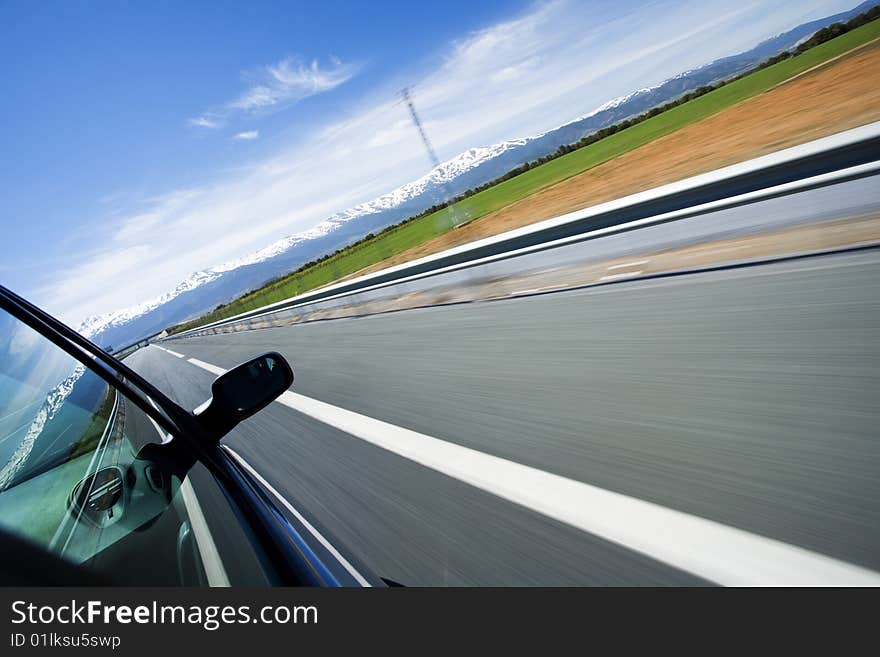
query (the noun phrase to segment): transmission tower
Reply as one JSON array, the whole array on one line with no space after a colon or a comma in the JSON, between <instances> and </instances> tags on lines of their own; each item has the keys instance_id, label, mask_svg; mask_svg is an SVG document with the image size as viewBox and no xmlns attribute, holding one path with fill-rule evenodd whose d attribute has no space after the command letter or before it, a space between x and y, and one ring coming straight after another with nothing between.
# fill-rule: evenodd
<instances>
[{"instance_id":1,"label":"transmission tower","mask_svg":"<svg viewBox=\"0 0 880 657\"><path fill-rule=\"evenodd\" d=\"M404 102L407 106L411 115L413 121L419 133L431 160L433 167L437 167L440 163L438 158L423 127L420 119L417 113L411 96L409 87L404 87L401 91L401 95Z\"/></svg>"},{"instance_id":2,"label":"transmission tower","mask_svg":"<svg viewBox=\"0 0 880 657\"><path fill-rule=\"evenodd\" d=\"M412 119L419 133L434 168L438 167L440 163L416 110L409 87L404 87L401 91L401 96L409 111ZM454 204L449 207L448 217L452 227L454 228L461 224L465 218L460 209ZM443 189L444 201L449 201L452 197L452 193L445 181L441 185Z\"/></svg>"}]
</instances>

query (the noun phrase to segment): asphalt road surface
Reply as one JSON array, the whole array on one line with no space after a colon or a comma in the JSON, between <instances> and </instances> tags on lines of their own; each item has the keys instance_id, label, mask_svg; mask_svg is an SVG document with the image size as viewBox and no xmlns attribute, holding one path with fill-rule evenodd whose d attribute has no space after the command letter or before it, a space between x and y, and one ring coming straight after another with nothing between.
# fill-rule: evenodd
<instances>
[{"instance_id":1,"label":"asphalt road surface","mask_svg":"<svg viewBox=\"0 0 880 657\"><path fill-rule=\"evenodd\" d=\"M793 559L804 551L867 571L880 571L880 294L880 251L875 250L539 295L171 341L162 345L181 356L150 345L126 361L184 406L192 408L206 399L215 375L188 360L192 358L226 369L261 351L280 350L296 369L294 392L325 403L478 452L491 467L520 464L554 476L551 481L590 484L588 494L604 491L645 512L630 523L639 541L608 540L600 519L619 520L617 506L589 508L595 532L552 513L565 499L543 505L540 486L527 497L517 496L517 477L508 477L506 495L493 472L486 473L498 490L474 485L454 467L435 468L358 437L356 425L321 420L282 403L273 404L224 439L289 500L377 573L407 585L517 584L580 585L698 584L718 580L701 560L710 551L728 573L756 568L736 540L779 542ZM665 545L687 543L678 520L695 522L692 555L667 559ZM731 538L700 545L701 532L719 527ZM673 523L651 524L669 509Z\"/></svg>"}]
</instances>

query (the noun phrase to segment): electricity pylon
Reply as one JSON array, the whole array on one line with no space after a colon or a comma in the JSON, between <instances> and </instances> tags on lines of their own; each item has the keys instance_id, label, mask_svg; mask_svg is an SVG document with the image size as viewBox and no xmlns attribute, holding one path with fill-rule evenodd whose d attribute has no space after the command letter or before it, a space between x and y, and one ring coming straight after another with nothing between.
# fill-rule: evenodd
<instances>
[{"instance_id":1,"label":"electricity pylon","mask_svg":"<svg viewBox=\"0 0 880 657\"><path fill-rule=\"evenodd\" d=\"M419 133L432 164L433 168L439 167L440 162L423 126L415 107L409 87L404 87L401 91L401 96L409 111L412 119ZM454 204L449 206L447 215L452 228L454 228L462 224L465 218L460 208ZM449 201L452 197L452 193L444 179L441 183L444 196L444 201Z\"/></svg>"}]
</instances>

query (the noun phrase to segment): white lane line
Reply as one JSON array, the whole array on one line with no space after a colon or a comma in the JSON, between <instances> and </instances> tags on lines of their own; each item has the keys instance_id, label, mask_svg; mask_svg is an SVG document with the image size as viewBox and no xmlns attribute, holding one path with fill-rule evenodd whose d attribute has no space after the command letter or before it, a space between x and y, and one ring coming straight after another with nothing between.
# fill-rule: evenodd
<instances>
[{"instance_id":1,"label":"white lane line","mask_svg":"<svg viewBox=\"0 0 880 657\"><path fill-rule=\"evenodd\" d=\"M224 445L224 449L238 461L240 465L244 468L281 502L289 512L295 516L298 520L343 566L355 579L358 583L365 587L372 586L366 578L341 554L336 549L291 503L268 482L242 457L228 446Z\"/></svg>"},{"instance_id":2,"label":"white lane line","mask_svg":"<svg viewBox=\"0 0 880 657\"><path fill-rule=\"evenodd\" d=\"M230 583L221 558L194 490L188 476L181 483L179 488L195 538L197 547L204 567L209 586L214 587L229 587Z\"/></svg>"},{"instance_id":3,"label":"white lane line","mask_svg":"<svg viewBox=\"0 0 880 657\"><path fill-rule=\"evenodd\" d=\"M209 586L214 587L230 587L230 582L215 542L196 495L188 476L181 483L179 488L181 495L193 533ZM150 420L164 443L169 437L150 416L147 416Z\"/></svg>"},{"instance_id":4,"label":"white lane line","mask_svg":"<svg viewBox=\"0 0 880 657\"><path fill-rule=\"evenodd\" d=\"M631 272L627 272L616 274L611 274L603 276L598 279L600 281L613 280L622 278L629 277L637 276L643 273L642 270Z\"/></svg>"},{"instance_id":5,"label":"white lane line","mask_svg":"<svg viewBox=\"0 0 880 657\"><path fill-rule=\"evenodd\" d=\"M207 371L219 376L227 372L224 369L194 358L188 358L188 362Z\"/></svg>"},{"instance_id":6,"label":"white lane line","mask_svg":"<svg viewBox=\"0 0 880 657\"><path fill-rule=\"evenodd\" d=\"M178 358L184 358L184 355L180 353L171 350L160 346L158 345L152 345L159 349L169 354Z\"/></svg>"},{"instance_id":7,"label":"white lane line","mask_svg":"<svg viewBox=\"0 0 880 657\"><path fill-rule=\"evenodd\" d=\"M520 464L410 430L295 393L286 391L276 401L318 421L425 466L537 512L710 581L729 586L880 586L880 573L779 541ZM191 358L189 362L215 374L223 374L222 368Z\"/></svg>"},{"instance_id":8,"label":"white lane line","mask_svg":"<svg viewBox=\"0 0 880 657\"><path fill-rule=\"evenodd\" d=\"M608 270L612 270L619 269L647 264L650 261L647 259L642 259L610 266L607 267Z\"/></svg>"}]
</instances>

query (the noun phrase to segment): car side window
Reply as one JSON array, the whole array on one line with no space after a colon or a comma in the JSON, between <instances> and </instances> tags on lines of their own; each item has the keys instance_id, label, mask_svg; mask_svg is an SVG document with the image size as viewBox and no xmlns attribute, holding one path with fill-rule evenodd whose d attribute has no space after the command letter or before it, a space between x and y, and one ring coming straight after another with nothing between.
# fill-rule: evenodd
<instances>
[{"instance_id":1,"label":"car side window","mask_svg":"<svg viewBox=\"0 0 880 657\"><path fill-rule=\"evenodd\" d=\"M138 455L145 444L166 440L165 432L121 391L37 332L0 309L0 527L72 563L97 572L110 581L167 585L208 584L191 524L193 512L201 514L188 480L181 482ZM134 554L147 563L148 581L139 581L130 565Z\"/></svg>"}]
</instances>

